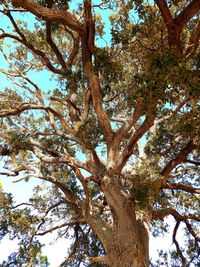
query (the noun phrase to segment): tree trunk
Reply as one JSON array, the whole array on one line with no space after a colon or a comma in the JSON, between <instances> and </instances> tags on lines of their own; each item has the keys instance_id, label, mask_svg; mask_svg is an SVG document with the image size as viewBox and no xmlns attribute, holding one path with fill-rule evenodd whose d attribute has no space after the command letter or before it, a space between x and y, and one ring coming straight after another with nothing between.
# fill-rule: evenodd
<instances>
[{"instance_id":1,"label":"tree trunk","mask_svg":"<svg viewBox=\"0 0 200 267\"><path fill-rule=\"evenodd\" d=\"M149 260L148 245L149 241L148 230L141 221L137 221L136 229L134 223L127 220L127 216L122 220L118 218L118 223L117 228L113 230L112 250L109 255L110 263L110 267L147 267L149 264Z\"/></svg>"},{"instance_id":2,"label":"tree trunk","mask_svg":"<svg viewBox=\"0 0 200 267\"><path fill-rule=\"evenodd\" d=\"M182 53L181 38L181 32L182 28L176 25L168 27L168 36L169 46L177 52Z\"/></svg>"},{"instance_id":3,"label":"tree trunk","mask_svg":"<svg viewBox=\"0 0 200 267\"><path fill-rule=\"evenodd\" d=\"M122 192L119 180L115 180L111 179L106 181L106 183L102 185L104 193L111 210L113 218L113 225L111 250L108 252L109 266L112 267L145 267L149 266L149 255L148 250L149 240L148 227L146 223L144 222L143 215L140 216L140 219L136 218L135 204L133 200L129 198Z\"/></svg>"}]
</instances>

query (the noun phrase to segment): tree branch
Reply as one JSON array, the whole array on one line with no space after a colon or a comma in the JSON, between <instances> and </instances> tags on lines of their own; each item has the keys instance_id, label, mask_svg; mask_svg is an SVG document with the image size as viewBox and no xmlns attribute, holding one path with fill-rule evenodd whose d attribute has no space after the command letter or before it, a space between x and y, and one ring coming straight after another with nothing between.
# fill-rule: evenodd
<instances>
[{"instance_id":1,"label":"tree branch","mask_svg":"<svg viewBox=\"0 0 200 267\"><path fill-rule=\"evenodd\" d=\"M48 233L50 233L56 230L63 228L63 227L76 225L76 224L80 222L78 221L71 221L73 222L65 223L64 223L60 225L55 226L43 232L36 233L35 235L38 236L42 236Z\"/></svg>"},{"instance_id":2,"label":"tree branch","mask_svg":"<svg viewBox=\"0 0 200 267\"><path fill-rule=\"evenodd\" d=\"M11 72L0 69L0 71L4 74L10 79L11 79L13 83L20 87L24 88L24 89L29 91L33 96L37 97L37 98L42 105L44 105L44 101L43 99L41 90L38 85L31 80L26 74L30 69L33 66L30 66L30 68L28 70L24 71L23 72L12 63L4 52L4 51L0 49L5 59L8 63L14 70L16 72L10 71ZM35 88L35 91L33 91L29 88L21 83L20 84L15 81L16 80L12 78L13 76L16 77L20 77L25 80L32 86Z\"/></svg>"},{"instance_id":3,"label":"tree branch","mask_svg":"<svg viewBox=\"0 0 200 267\"><path fill-rule=\"evenodd\" d=\"M167 5L165 0L155 0L156 3L160 10L162 16L166 25L169 26L174 25L174 21L172 16Z\"/></svg>"},{"instance_id":4,"label":"tree branch","mask_svg":"<svg viewBox=\"0 0 200 267\"><path fill-rule=\"evenodd\" d=\"M49 59L46 55L45 53L40 50L36 49L32 44L28 43L29 42L23 39L19 39L21 38L12 34L6 33L4 33L0 35L0 39L6 38L10 38L19 42L29 49L33 52L33 54L37 55L42 61L47 68L53 72L57 74L63 74L63 70L58 69L54 67Z\"/></svg>"},{"instance_id":5,"label":"tree branch","mask_svg":"<svg viewBox=\"0 0 200 267\"><path fill-rule=\"evenodd\" d=\"M88 80L90 90L91 90L92 101L97 115L101 125L103 132L108 148L110 147L112 139L114 134L111 127L109 118L103 107L103 104L101 92L101 88L100 81L98 77L95 73L93 67L92 59L92 55L95 54L94 47L95 30L94 25L94 21L92 16L91 5L91 1L89 0L85 0L84 3L84 10L86 19L85 20L85 25L84 25L86 30L84 34L81 35L82 55L82 62L84 69L84 71Z\"/></svg>"},{"instance_id":6,"label":"tree branch","mask_svg":"<svg viewBox=\"0 0 200 267\"><path fill-rule=\"evenodd\" d=\"M173 243L175 244L177 251L181 258L182 262L182 267L184 267L186 263L186 261L185 257L184 257L182 252L176 239L177 230L178 230L180 223L180 221L178 221L175 226L174 228L173 235L172 240L173 238Z\"/></svg>"},{"instance_id":7,"label":"tree branch","mask_svg":"<svg viewBox=\"0 0 200 267\"><path fill-rule=\"evenodd\" d=\"M152 214L152 219L155 220L162 220L166 217L170 215L172 215L175 219L175 220L179 221L192 220L200 221L200 215L196 214L190 214L182 215L175 210L176 209L170 208L165 208L167 209L157 210L153 211Z\"/></svg>"},{"instance_id":8,"label":"tree branch","mask_svg":"<svg viewBox=\"0 0 200 267\"><path fill-rule=\"evenodd\" d=\"M174 18L172 16L167 5L165 0L155 0L156 3L159 8L160 11L164 21L167 27L169 44L171 47L173 46L179 50L179 52L182 52L181 42L180 37L181 39L181 32L183 28L195 14L197 14L200 9L200 4L199 0L194 0L188 4L188 5L179 15Z\"/></svg>"},{"instance_id":9,"label":"tree branch","mask_svg":"<svg viewBox=\"0 0 200 267\"><path fill-rule=\"evenodd\" d=\"M174 20L176 24L181 26L182 27L189 22L189 20L199 12L200 8L200 1L198 0L194 0L192 1L188 4L188 5Z\"/></svg>"},{"instance_id":10,"label":"tree branch","mask_svg":"<svg viewBox=\"0 0 200 267\"><path fill-rule=\"evenodd\" d=\"M116 133L114 139L112 143L112 146L111 153L115 154L116 154L119 149L120 142L122 141L123 137L125 137L138 120L142 114L142 112L143 104L141 99L139 99L136 104L135 107L133 114L129 118L125 120L125 122Z\"/></svg>"},{"instance_id":11,"label":"tree branch","mask_svg":"<svg viewBox=\"0 0 200 267\"><path fill-rule=\"evenodd\" d=\"M163 178L162 185L167 180L172 170L178 165L185 161L186 158L188 154L192 152L197 146L195 145L193 141L190 141L179 153L175 158L168 163L160 173Z\"/></svg>"},{"instance_id":12,"label":"tree branch","mask_svg":"<svg viewBox=\"0 0 200 267\"><path fill-rule=\"evenodd\" d=\"M200 20L195 27L194 27L190 37L189 43L187 47L186 46L185 57L187 58L189 57L196 52L199 46L200 36Z\"/></svg>"},{"instance_id":13,"label":"tree branch","mask_svg":"<svg viewBox=\"0 0 200 267\"><path fill-rule=\"evenodd\" d=\"M80 171L73 163L73 160L71 163L71 167L74 172L75 173L77 178L78 178L82 185L85 193L86 198L85 205L85 212L86 214L90 213L91 207L91 197L88 186L88 180L84 178Z\"/></svg>"},{"instance_id":14,"label":"tree branch","mask_svg":"<svg viewBox=\"0 0 200 267\"><path fill-rule=\"evenodd\" d=\"M193 164L197 166L200 166L200 161L198 161L187 159L186 162Z\"/></svg>"},{"instance_id":15,"label":"tree branch","mask_svg":"<svg viewBox=\"0 0 200 267\"><path fill-rule=\"evenodd\" d=\"M117 171L121 171L124 166L126 163L128 158L132 155L133 151L133 149L139 139L153 126L154 122L155 116L151 116L145 119L145 120L137 130L132 134L127 143L121 155L120 154L120 159L118 159L118 161L116 169Z\"/></svg>"},{"instance_id":16,"label":"tree branch","mask_svg":"<svg viewBox=\"0 0 200 267\"><path fill-rule=\"evenodd\" d=\"M198 236L197 235L193 229L191 224L187 221L189 220L185 220L185 223L187 228L189 232L194 238L197 246L198 246L198 242L200 241L200 237Z\"/></svg>"},{"instance_id":17,"label":"tree branch","mask_svg":"<svg viewBox=\"0 0 200 267\"><path fill-rule=\"evenodd\" d=\"M166 184L162 187L164 188L174 190L174 189L178 190L182 190L189 193L196 194L200 194L200 188L196 188L186 185L179 183L175 184L177 183L172 183L166 182Z\"/></svg>"},{"instance_id":18,"label":"tree branch","mask_svg":"<svg viewBox=\"0 0 200 267\"><path fill-rule=\"evenodd\" d=\"M62 204L66 204L66 201L62 200L64 201L59 201L59 202L52 205L46 210L45 214L41 217L40 218L41 222L38 226L36 232L36 234L38 230L39 232L39 230L44 223L45 223L45 219L49 212L55 208Z\"/></svg>"},{"instance_id":19,"label":"tree branch","mask_svg":"<svg viewBox=\"0 0 200 267\"><path fill-rule=\"evenodd\" d=\"M53 40L51 34L51 23L52 22L48 21L46 23L46 40L49 45L53 51L57 58L59 63L61 64L63 70L66 70L67 68L67 66L65 62L61 53L56 45Z\"/></svg>"},{"instance_id":20,"label":"tree branch","mask_svg":"<svg viewBox=\"0 0 200 267\"><path fill-rule=\"evenodd\" d=\"M0 116L1 118L18 115L23 112L29 110L43 110L49 112L50 112L56 117L59 119L62 125L67 132L74 135L75 133L73 129L69 126L61 114L53 109L53 108L46 106L48 107L42 106L38 106L25 103L24 106L22 102L22 105L15 109L9 110L0 110Z\"/></svg>"},{"instance_id":21,"label":"tree branch","mask_svg":"<svg viewBox=\"0 0 200 267\"><path fill-rule=\"evenodd\" d=\"M114 133L113 132L110 124L110 120L108 116L103 107L101 91L100 88L101 88L99 79L96 74L95 74L93 69L92 62L88 62L85 67L85 72L87 76L89 81L89 85L91 92L93 104L97 114L99 120L103 130L105 140L109 148L111 145Z\"/></svg>"},{"instance_id":22,"label":"tree branch","mask_svg":"<svg viewBox=\"0 0 200 267\"><path fill-rule=\"evenodd\" d=\"M25 9L36 15L38 17L44 20L53 21L59 21L63 24L67 26L73 30L80 33L84 31L84 29L82 23L75 17L76 16L68 11L54 9L43 7L31 0L13 0L12 2L14 7L20 7Z\"/></svg>"},{"instance_id":23,"label":"tree branch","mask_svg":"<svg viewBox=\"0 0 200 267\"><path fill-rule=\"evenodd\" d=\"M73 63L75 58L79 51L80 36L79 35L75 36L69 29L68 30L66 26L65 28L66 32L68 32L71 36L73 40L73 47L71 52L68 58L67 63L67 65L70 69Z\"/></svg>"},{"instance_id":24,"label":"tree branch","mask_svg":"<svg viewBox=\"0 0 200 267\"><path fill-rule=\"evenodd\" d=\"M25 206L29 206L35 208L33 204L29 203L19 203L21 204L17 204L17 205L12 207L12 209L17 209L18 207Z\"/></svg>"},{"instance_id":25,"label":"tree branch","mask_svg":"<svg viewBox=\"0 0 200 267\"><path fill-rule=\"evenodd\" d=\"M40 179L51 182L52 183L58 187L64 194L67 198L67 201L73 205L77 208L77 212L80 212L82 215L83 210L84 210L82 201L81 201L74 195L72 191L67 188L64 184L58 181L53 177L48 175L49 176L36 176Z\"/></svg>"}]
</instances>

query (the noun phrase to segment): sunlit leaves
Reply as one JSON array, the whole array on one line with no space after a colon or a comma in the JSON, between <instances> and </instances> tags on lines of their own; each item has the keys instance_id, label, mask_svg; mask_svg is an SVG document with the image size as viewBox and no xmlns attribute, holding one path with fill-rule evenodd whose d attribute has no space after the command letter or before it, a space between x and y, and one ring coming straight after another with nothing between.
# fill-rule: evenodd
<instances>
[{"instance_id":1,"label":"sunlit leaves","mask_svg":"<svg viewBox=\"0 0 200 267\"><path fill-rule=\"evenodd\" d=\"M2 92L0 92L0 110L8 110L19 107L23 102L21 96L15 91L7 88Z\"/></svg>"}]
</instances>

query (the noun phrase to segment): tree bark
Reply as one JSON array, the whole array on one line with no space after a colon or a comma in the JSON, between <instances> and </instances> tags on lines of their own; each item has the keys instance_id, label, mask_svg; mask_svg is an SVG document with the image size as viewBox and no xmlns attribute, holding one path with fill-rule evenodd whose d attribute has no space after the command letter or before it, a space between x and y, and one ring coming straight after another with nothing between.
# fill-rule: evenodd
<instances>
[{"instance_id":1,"label":"tree bark","mask_svg":"<svg viewBox=\"0 0 200 267\"><path fill-rule=\"evenodd\" d=\"M119 221L117 229L113 231L112 250L109 256L110 267L145 267L149 266L148 244L149 240L148 232L142 223L138 221L137 228L131 227L129 225L129 221L127 225L127 218L124 218L120 223Z\"/></svg>"},{"instance_id":2,"label":"tree bark","mask_svg":"<svg viewBox=\"0 0 200 267\"><path fill-rule=\"evenodd\" d=\"M119 180L115 177L111 179L107 178L102 184L102 188L104 192L106 198L111 210L113 218L113 227L111 245L111 249L108 253L109 265L111 267L145 267L149 266L149 259L148 246L149 240L148 227L144 220L142 215L137 219L135 208L135 204L133 199L131 199L122 192Z\"/></svg>"}]
</instances>

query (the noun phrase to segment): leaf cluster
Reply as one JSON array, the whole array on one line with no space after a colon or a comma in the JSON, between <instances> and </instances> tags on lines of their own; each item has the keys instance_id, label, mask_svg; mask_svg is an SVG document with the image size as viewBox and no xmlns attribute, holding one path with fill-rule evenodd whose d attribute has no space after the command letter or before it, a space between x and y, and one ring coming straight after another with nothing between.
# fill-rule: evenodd
<instances>
[{"instance_id":1,"label":"leaf cluster","mask_svg":"<svg viewBox=\"0 0 200 267\"><path fill-rule=\"evenodd\" d=\"M8 88L5 88L5 90L1 92L0 93L0 110L11 110L17 108L23 103L23 99L22 98L16 91Z\"/></svg>"}]
</instances>

